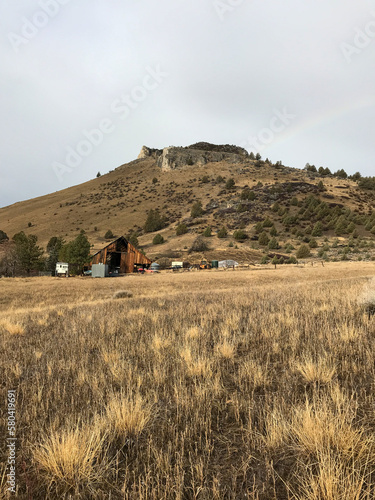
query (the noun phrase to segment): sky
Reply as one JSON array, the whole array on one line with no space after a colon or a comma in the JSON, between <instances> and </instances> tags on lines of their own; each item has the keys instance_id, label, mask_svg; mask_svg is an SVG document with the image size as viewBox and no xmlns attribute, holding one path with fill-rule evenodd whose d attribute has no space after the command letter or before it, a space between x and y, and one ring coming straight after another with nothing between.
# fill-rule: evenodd
<instances>
[{"instance_id":1,"label":"sky","mask_svg":"<svg viewBox=\"0 0 375 500\"><path fill-rule=\"evenodd\" d=\"M375 0L158 0L36 0L13 0L0 3L0 61L1 146L0 151L0 207L82 183L137 158L143 144L153 148L189 145L199 141L221 144L235 144L292 167L302 168L308 163L336 170L343 168L349 174L375 175L374 119L375 115Z\"/></svg>"}]
</instances>

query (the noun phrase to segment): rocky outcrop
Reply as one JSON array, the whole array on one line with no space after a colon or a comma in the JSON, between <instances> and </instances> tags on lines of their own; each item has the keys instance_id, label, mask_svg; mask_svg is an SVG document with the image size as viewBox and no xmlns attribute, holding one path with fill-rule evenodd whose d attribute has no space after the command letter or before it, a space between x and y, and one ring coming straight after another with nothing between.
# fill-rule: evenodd
<instances>
[{"instance_id":1,"label":"rocky outcrop","mask_svg":"<svg viewBox=\"0 0 375 500\"><path fill-rule=\"evenodd\" d=\"M224 161L233 164L243 162L248 156L247 152L242 148L235 146L223 145L225 146L218 146L207 143L198 143L188 147L167 147L162 150L154 149L143 146L138 158L152 157L156 159L159 167L164 171L168 171L194 165L201 166L211 162L220 162Z\"/></svg>"},{"instance_id":2,"label":"rocky outcrop","mask_svg":"<svg viewBox=\"0 0 375 500\"><path fill-rule=\"evenodd\" d=\"M162 150L150 148L146 147L148 146L143 146L138 156L138 159L141 159L151 157L153 158L158 159L162 153Z\"/></svg>"}]
</instances>

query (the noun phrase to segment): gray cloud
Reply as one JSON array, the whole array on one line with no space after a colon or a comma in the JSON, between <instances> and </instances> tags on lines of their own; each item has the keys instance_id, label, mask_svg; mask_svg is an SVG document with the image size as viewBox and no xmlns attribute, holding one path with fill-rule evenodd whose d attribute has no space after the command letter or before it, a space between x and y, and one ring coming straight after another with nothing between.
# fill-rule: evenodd
<instances>
[{"instance_id":1,"label":"gray cloud","mask_svg":"<svg viewBox=\"0 0 375 500\"><path fill-rule=\"evenodd\" d=\"M372 135L374 109L375 2L362 0L355 3L351 1L249 0L165 0L161 2L146 0L137 3L93 0L43 0L26 2L15 0L0 6L2 20L0 55L2 61L0 88L2 146L0 160L0 206L61 189L93 178L97 171L105 172L135 158L143 143L153 147L184 145L201 140L219 143L249 143L251 138L267 137L266 129L271 130L267 141L261 143L262 155L292 166L303 167L306 162L327 166L332 170L343 168L350 173L360 170L364 175L374 175L374 143ZM66 158L71 150L83 152L87 135L95 142L74 168L67 165ZM274 118L284 110L294 118L282 127ZM59 178L53 168L56 162L69 167ZM111 125L104 133L99 131L104 119ZM150 79L150 71L156 74Z\"/></svg>"}]
</instances>

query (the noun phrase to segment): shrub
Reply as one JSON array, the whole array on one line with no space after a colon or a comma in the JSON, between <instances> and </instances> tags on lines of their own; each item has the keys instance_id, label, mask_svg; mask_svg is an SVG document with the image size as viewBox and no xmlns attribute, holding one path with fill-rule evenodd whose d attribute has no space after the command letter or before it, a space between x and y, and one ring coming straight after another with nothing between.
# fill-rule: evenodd
<instances>
[{"instance_id":1,"label":"shrub","mask_svg":"<svg viewBox=\"0 0 375 500\"><path fill-rule=\"evenodd\" d=\"M112 231L111 230L107 230L107 231L104 236L105 239L113 239L114 237L114 235Z\"/></svg>"},{"instance_id":2,"label":"shrub","mask_svg":"<svg viewBox=\"0 0 375 500\"><path fill-rule=\"evenodd\" d=\"M207 183L209 182L209 178L206 174L204 177L203 175L201 182L203 183Z\"/></svg>"},{"instance_id":3,"label":"shrub","mask_svg":"<svg viewBox=\"0 0 375 500\"><path fill-rule=\"evenodd\" d=\"M165 226L165 218L161 216L158 210L150 210L147 217L146 221L144 225L144 230L146 233L151 232L157 231L161 229Z\"/></svg>"},{"instance_id":4,"label":"shrub","mask_svg":"<svg viewBox=\"0 0 375 500\"><path fill-rule=\"evenodd\" d=\"M160 234L158 234L154 236L153 241L153 245L157 245L162 244L165 242L164 237Z\"/></svg>"},{"instance_id":5,"label":"shrub","mask_svg":"<svg viewBox=\"0 0 375 500\"><path fill-rule=\"evenodd\" d=\"M224 226L218 231L217 236L219 238L226 238L228 234L228 232L225 226Z\"/></svg>"},{"instance_id":6,"label":"shrub","mask_svg":"<svg viewBox=\"0 0 375 500\"><path fill-rule=\"evenodd\" d=\"M286 264L297 264L297 260L296 257L292 256L286 261Z\"/></svg>"},{"instance_id":7,"label":"shrub","mask_svg":"<svg viewBox=\"0 0 375 500\"><path fill-rule=\"evenodd\" d=\"M216 182L217 183L222 183L224 182L224 178L220 175L218 177L217 175Z\"/></svg>"},{"instance_id":8,"label":"shrub","mask_svg":"<svg viewBox=\"0 0 375 500\"><path fill-rule=\"evenodd\" d=\"M268 227L272 227L274 225L272 221L267 217L263 222L263 226L264 228Z\"/></svg>"},{"instance_id":9,"label":"shrub","mask_svg":"<svg viewBox=\"0 0 375 500\"><path fill-rule=\"evenodd\" d=\"M233 235L234 239L238 241L242 241L248 238L248 237L247 233L243 230L241 229L237 229L239 230L234 231Z\"/></svg>"},{"instance_id":10,"label":"shrub","mask_svg":"<svg viewBox=\"0 0 375 500\"><path fill-rule=\"evenodd\" d=\"M307 245L303 244L298 248L296 255L297 259L306 258L310 256L311 254L310 249Z\"/></svg>"},{"instance_id":11,"label":"shrub","mask_svg":"<svg viewBox=\"0 0 375 500\"><path fill-rule=\"evenodd\" d=\"M254 228L256 233L258 234L262 233L263 229L263 223L259 221L255 226L255 228Z\"/></svg>"},{"instance_id":12,"label":"shrub","mask_svg":"<svg viewBox=\"0 0 375 500\"><path fill-rule=\"evenodd\" d=\"M318 244L315 238L311 238L309 242L309 245L311 249L319 247L318 246Z\"/></svg>"},{"instance_id":13,"label":"shrub","mask_svg":"<svg viewBox=\"0 0 375 500\"><path fill-rule=\"evenodd\" d=\"M8 235L4 232L5 231L0 230L0 243L5 242L3 241L8 241L9 239Z\"/></svg>"},{"instance_id":14,"label":"shrub","mask_svg":"<svg viewBox=\"0 0 375 500\"><path fill-rule=\"evenodd\" d=\"M129 298L133 297L133 293L127 290L119 290L114 293L112 298L115 299Z\"/></svg>"},{"instance_id":15,"label":"shrub","mask_svg":"<svg viewBox=\"0 0 375 500\"><path fill-rule=\"evenodd\" d=\"M235 182L233 178L230 178L226 183L225 188L229 190L234 188L235 186Z\"/></svg>"},{"instance_id":16,"label":"shrub","mask_svg":"<svg viewBox=\"0 0 375 500\"><path fill-rule=\"evenodd\" d=\"M201 236L198 236L194 241L190 249L189 248L189 253L196 252L203 252L208 250L209 248Z\"/></svg>"},{"instance_id":17,"label":"shrub","mask_svg":"<svg viewBox=\"0 0 375 500\"><path fill-rule=\"evenodd\" d=\"M158 182L157 176L156 178L155 176L152 180L152 183L155 184Z\"/></svg>"},{"instance_id":18,"label":"shrub","mask_svg":"<svg viewBox=\"0 0 375 500\"><path fill-rule=\"evenodd\" d=\"M194 203L191 210L191 217L196 218L202 215L203 214L202 203L199 201L198 201Z\"/></svg>"},{"instance_id":19,"label":"shrub","mask_svg":"<svg viewBox=\"0 0 375 500\"><path fill-rule=\"evenodd\" d=\"M204 230L203 235L205 237L211 237L212 233L211 227L208 227Z\"/></svg>"},{"instance_id":20,"label":"shrub","mask_svg":"<svg viewBox=\"0 0 375 500\"><path fill-rule=\"evenodd\" d=\"M297 197L293 197L290 202L291 205L296 206L298 205L298 201Z\"/></svg>"},{"instance_id":21,"label":"shrub","mask_svg":"<svg viewBox=\"0 0 375 500\"><path fill-rule=\"evenodd\" d=\"M256 196L254 192L248 188L244 188L244 189L241 193L241 197L240 195L241 200L246 200L253 201L256 197Z\"/></svg>"},{"instance_id":22,"label":"shrub","mask_svg":"<svg viewBox=\"0 0 375 500\"><path fill-rule=\"evenodd\" d=\"M178 225L176 229L176 235L179 236L187 233L188 232L188 228L185 223L182 223Z\"/></svg>"},{"instance_id":23,"label":"shrub","mask_svg":"<svg viewBox=\"0 0 375 500\"><path fill-rule=\"evenodd\" d=\"M269 241L270 241L268 235L264 230L260 235L258 241L260 245L264 246L268 245Z\"/></svg>"},{"instance_id":24,"label":"shrub","mask_svg":"<svg viewBox=\"0 0 375 500\"><path fill-rule=\"evenodd\" d=\"M272 238L269 242L268 244L268 248L271 249L276 249L280 248L280 246L277 240L275 239L277 238Z\"/></svg>"},{"instance_id":25,"label":"shrub","mask_svg":"<svg viewBox=\"0 0 375 500\"><path fill-rule=\"evenodd\" d=\"M323 227L322 222L318 221L314 226L312 231L311 234L312 236L317 237L322 236L323 232Z\"/></svg>"},{"instance_id":26,"label":"shrub","mask_svg":"<svg viewBox=\"0 0 375 500\"><path fill-rule=\"evenodd\" d=\"M275 226L273 226L270 230L270 235L274 237L277 236L278 233Z\"/></svg>"}]
</instances>

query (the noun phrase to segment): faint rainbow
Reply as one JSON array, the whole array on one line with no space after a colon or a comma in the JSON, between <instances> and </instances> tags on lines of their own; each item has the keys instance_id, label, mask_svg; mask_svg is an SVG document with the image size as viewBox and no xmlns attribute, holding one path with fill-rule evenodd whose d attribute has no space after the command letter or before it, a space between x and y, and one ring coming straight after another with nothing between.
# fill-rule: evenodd
<instances>
[{"instance_id":1,"label":"faint rainbow","mask_svg":"<svg viewBox=\"0 0 375 500\"><path fill-rule=\"evenodd\" d=\"M285 131L278 135L276 135L272 145L287 141L291 138L311 130L319 126L322 126L331 123L340 118L362 109L375 107L375 96L365 96L351 103L346 102L328 109L321 110L311 115L304 120L297 123L293 126L295 120L292 121L290 125L286 127ZM298 114L296 118L298 119Z\"/></svg>"}]
</instances>

